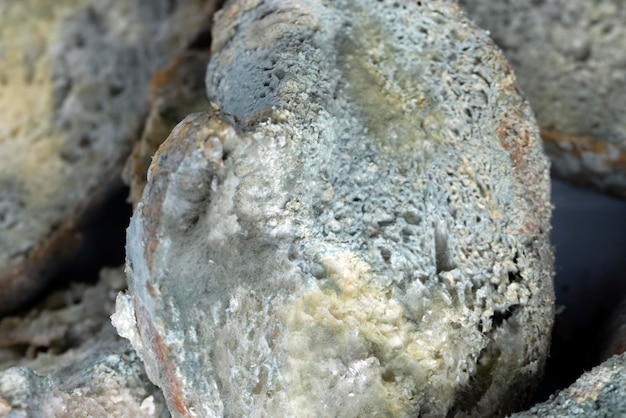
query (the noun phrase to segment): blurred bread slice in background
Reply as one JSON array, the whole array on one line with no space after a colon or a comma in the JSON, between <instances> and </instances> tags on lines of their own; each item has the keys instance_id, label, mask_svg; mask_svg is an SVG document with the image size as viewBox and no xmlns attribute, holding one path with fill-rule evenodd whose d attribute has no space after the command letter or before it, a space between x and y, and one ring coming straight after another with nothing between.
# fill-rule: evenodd
<instances>
[{"instance_id":1,"label":"blurred bread slice in background","mask_svg":"<svg viewBox=\"0 0 626 418\"><path fill-rule=\"evenodd\" d=\"M0 152L0 315L13 310L44 288L61 264L74 254L80 240L77 228L89 207L97 203L111 182L118 178L134 141L139 137L148 108L148 85L153 72L165 64L173 54L184 48L201 27L209 23L218 2L213 0L168 1L66 0L51 2L40 0L4 0L0 5Z\"/></svg>"},{"instance_id":2,"label":"blurred bread slice in background","mask_svg":"<svg viewBox=\"0 0 626 418\"><path fill-rule=\"evenodd\" d=\"M621 0L540 0L460 0L460 4L471 18L488 31L497 44L502 48L516 75L521 88L529 100L540 126L545 149L551 160L554 174L577 184L588 186L626 198L626 3Z\"/></svg>"}]
</instances>

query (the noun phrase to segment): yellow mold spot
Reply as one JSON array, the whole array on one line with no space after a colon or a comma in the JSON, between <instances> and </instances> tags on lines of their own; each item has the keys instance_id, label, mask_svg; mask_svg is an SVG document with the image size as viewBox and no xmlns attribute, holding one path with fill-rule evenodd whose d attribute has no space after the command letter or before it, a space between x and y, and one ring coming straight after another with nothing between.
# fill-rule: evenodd
<instances>
[{"instance_id":1,"label":"yellow mold spot","mask_svg":"<svg viewBox=\"0 0 626 418\"><path fill-rule=\"evenodd\" d=\"M41 204L51 199L56 193L63 180L62 174L63 164L59 154L63 141L52 125L52 90L50 70L47 53L48 44L55 34L62 15L82 1L75 0L63 0L52 2L41 0L9 0L0 4L0 109L0 154L2 161L0 168L0 176L16 176L25 184L27 192L26 200L31 204Z\"/></svg>"},{"instance_id":2,"label":"yellow mold spot","mask_svg":"<svg viewBox=\"0 0 626 418\"><path fill-rule=\"evenodd\" d=\"M349 251L323 256L321 262L326 272L326 278L296 295L291 305L287 306L281 315L285 329L282 344L288 355L284 385L287 399L301 399L298 407L312 414L323 412L314 408L328 401L328 396L344 396L354 398L350 403L369 415L403 416L415 405L430 397L431 391L443 392L452 403L455 382L451 382L444 371L446 364L440 353L445 351L444 345L450 343L448 335L438 335L435 328L454 316L454 309L438 306L437 316L426 316L425 324L412 322L404 308L366 263Z\"/></svg>"}]
</instances>

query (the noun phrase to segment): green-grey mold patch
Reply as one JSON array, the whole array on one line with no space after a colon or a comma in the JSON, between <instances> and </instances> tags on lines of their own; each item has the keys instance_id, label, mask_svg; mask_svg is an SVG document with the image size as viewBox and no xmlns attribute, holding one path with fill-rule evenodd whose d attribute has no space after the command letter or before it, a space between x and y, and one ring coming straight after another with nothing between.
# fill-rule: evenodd
<instances>
[{"instance_id":1,"label":"green-grey mold patch","mask_svg":"<svg viewBox=\"0 0 626 418\"><path fill-rule=\"evenodd\" d=\"M420 156L428 161L443 142L440 128L443 124L443 113L434 99L419 86L429 84L418 82L426 76L418 57L411 62L410 68L399 66L394 55L395 49L391 37L385 30L384 25L364 13L359 18L354 20L355 24L338 33L335 39L335 46L338 53L337 66L341 73L344 88L351 102L358 107L362 121L367 130L366 137L376 143L379 149L401 163L403 156ZM390 63L396 63L389 75L382 71Z\"/></svg>"}]
</instances>

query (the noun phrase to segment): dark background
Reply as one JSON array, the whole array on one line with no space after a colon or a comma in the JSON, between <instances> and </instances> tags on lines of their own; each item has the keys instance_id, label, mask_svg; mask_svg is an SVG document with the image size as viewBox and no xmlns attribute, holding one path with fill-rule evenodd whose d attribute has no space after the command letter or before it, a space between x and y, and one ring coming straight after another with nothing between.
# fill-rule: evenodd
<instances>
[{"instance_id":1,"label":"dark background","mask_svg":"<svg viewBox=\"0 0 626 418\"><path fill-rule=\"evenodd\" d=\"M555 207L553 214L551 239L556 251L555 272L555 288L557 312L553 334L552 347L544 381L538 393L538 400L544 400L557 389L567 387L583 373L601 362L601 353L604 347L605 323L621 298L626 297L626 201L615 198L593 191L572 186L559 180L552 179L552 201Z\"/></svg>"}]
</instances>

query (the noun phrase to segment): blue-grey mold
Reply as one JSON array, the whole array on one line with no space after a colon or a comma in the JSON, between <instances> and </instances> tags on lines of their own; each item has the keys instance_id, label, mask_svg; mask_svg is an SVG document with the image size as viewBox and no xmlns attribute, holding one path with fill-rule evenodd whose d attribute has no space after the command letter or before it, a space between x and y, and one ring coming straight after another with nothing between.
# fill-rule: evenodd
<instances>
[{"instance_id":1,"label":"blue-grey mold","mask_svg":"<svg viewBox=\"0 0 626 418\"><path fill-rule=\"evenodd\" d=\"M210 64L206 78L207 92L215 107L210 112L191 115L177 126L155 157L143 197L130 224L127 241L129 294L118 297L117 326L143 356L149 376L163 389L174 416L500 416L524 405L542 373L553 319L552 250L548 241L550 211L548 167L530 108L518 91L509 67L487 36L466 20L455 4L445 1L229 1L217 16Z\"/></svg>"}]
</instances>

